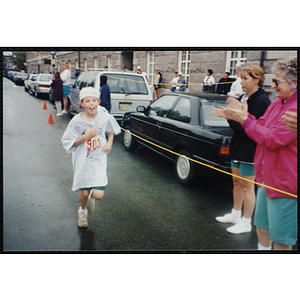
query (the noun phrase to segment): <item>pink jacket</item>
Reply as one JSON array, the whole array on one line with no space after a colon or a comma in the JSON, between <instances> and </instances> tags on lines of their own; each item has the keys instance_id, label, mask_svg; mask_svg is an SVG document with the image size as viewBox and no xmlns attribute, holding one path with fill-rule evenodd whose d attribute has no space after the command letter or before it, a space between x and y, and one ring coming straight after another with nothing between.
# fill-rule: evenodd
<instances>
[{"instance_id":1,"label":"pink jacket","mask_svg":"<svg viewBox=\"0 0 300 300\"><path fill-rule=\"evenodd\" d=\"M287 129L281 118L285 111L290 111L297 112L297 92L284 103L279 99L275 99L270 105L263 116L256 120L255 117L249 114L247 119L242 125L249 137L257 142L257 146L254 159L254 164L256 177L256 181L275 188L292 194L297 196L297 133ZM295 199L295 197L267 188L266 189L267 196L270 198L282 197Z\"/></svg>"}]
</instances>

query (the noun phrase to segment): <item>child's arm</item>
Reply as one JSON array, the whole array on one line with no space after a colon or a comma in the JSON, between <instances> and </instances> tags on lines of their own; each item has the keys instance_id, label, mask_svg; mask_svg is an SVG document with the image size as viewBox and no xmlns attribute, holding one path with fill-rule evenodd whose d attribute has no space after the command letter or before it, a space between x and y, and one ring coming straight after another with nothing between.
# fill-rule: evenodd
<instances>
[{"instance_id":1,"label":"child's arm","mask_svg":"<svg viewBox=\"0 0 300 300\"><path fill-rule=\"evenodd\" d=\"M97 129L93 128L88 131L82 136L75 141L72 147L76 147L87 141L92 138L96 136L97 134Z\"/></svg>"},{"instance_id":2,"label":"child's arm","mask_svg":"<svg viewBox=\"0 0 300 300\"><path fill-rule=\"evenodd\" d=\"M114 133L108 133L108 140L106 144L104 146L104 148L103 148L106 153L109 153L111 151L114 137Z\"/></svg>"}]
</instances>

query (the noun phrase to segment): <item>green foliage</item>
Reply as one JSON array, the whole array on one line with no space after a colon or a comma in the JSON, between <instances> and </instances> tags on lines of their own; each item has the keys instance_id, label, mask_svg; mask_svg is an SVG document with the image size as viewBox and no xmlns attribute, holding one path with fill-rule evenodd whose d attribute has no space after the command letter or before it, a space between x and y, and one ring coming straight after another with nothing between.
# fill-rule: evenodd
<instances>
[{"instance_id":1,"label":"green foliage","mask_svg":"<svg viewBox=\"0 0 300 300\"><path fill-rule=\"evenodd\" d=\"M11 55L10 61L16 65L19 70L25 70L25 68L24 64L26 61L26 52L22 51L14 51L12 57Z\"/></svg>"}]
</instances>

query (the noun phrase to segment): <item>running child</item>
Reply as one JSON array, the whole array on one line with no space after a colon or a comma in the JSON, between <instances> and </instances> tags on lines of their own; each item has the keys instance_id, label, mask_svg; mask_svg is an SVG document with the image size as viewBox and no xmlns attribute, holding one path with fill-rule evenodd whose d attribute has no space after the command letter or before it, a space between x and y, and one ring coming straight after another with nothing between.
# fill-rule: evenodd
<instances>
[{"instance_id":1,"label":"running child","mask_svg":"<svg viewBox=\"0 0 300 300\"><path fill-rule=\"evenodd\" d=\"M80 104L85 111L73 117L62 137L62 142L63 146L68 153L72 153L73 173L73 180L72 191L80 191L79 200L80 198L80 206L78 210L78 227L88 227L87 216L93 212L95 207L95 199L100 200L103 198L105 189L108 183L107 174L107 154L111 151L114 137L114 135L121 132L120 128L115 118L104 109L99 109L100 101L99 96L99 92L95 89L91 87L87 87L82 89L79 94Z\"/></svg>"}]
</instances>

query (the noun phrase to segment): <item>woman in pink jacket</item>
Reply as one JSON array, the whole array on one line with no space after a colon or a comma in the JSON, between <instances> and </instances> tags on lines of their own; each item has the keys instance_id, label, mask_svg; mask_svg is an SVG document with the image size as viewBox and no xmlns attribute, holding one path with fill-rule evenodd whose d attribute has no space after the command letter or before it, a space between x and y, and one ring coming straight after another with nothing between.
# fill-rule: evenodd
<instances>
[{"instance_id":1,"label":"woman in pink jacket","mask_svg":"<svg viewBox=\"0 0 300 300\"><path fill-rule=\"evenodd\" d=\"M264 184L258 188L255 212L254 224L257 228L258 244L258 250L271 250L273 245L273 250L292 250L292 245L295 245L297 240L297 132L289 130L283 120L284 116L287 111L297 113L297 57L278 60L274 65L272 70L275 75L273 82L272 87L276 92L276 98L268 108L263 116L256 120L254 116L250 115L247 110L247 104L243 104L231 98L228 108L219 107L221 108L214 111L215 115L240 122L248 136L256 142L257 146L254 161L254 165L256 178L256 182Z\"/></svg>"}]
</instances>

